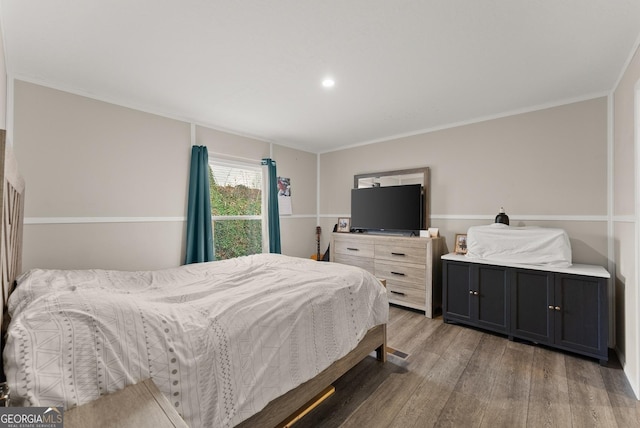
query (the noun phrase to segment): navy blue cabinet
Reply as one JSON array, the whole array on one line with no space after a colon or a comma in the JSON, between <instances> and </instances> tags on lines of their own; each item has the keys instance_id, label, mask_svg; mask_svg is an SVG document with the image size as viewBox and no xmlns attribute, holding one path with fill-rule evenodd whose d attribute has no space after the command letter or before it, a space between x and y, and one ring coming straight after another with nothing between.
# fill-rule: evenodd
<instances>
[{"instance_id":1,"label":"navy blue cabinet","mask_svg":"<svg viewBox=\"0 0 640 428\"><path fill-rule=\"evenodd\" d=\"M580 275L571 273L522 268L443 259L443 318L445 322L460 323L505 334L510 338L518 338L596 358L602 362L608 360L608 309L607 282L605 276Z\"/></svg>"},{"instance_id":2,"label":"navy blue cabinet","mask_svg":"<svg viewBox=\"0 0 640 428\"><path fill-rule=\"evenodd\" d=\"M606 361L608 357L608 299L606 283L606 279L556 273L555 278L553 322L554 322L554 345L563 349L577 352Z\"/></svg>"},{"instance_id":3,"label":"navy blue cabinet","mask_svg":"<svg viewBox=\"0 0 640 428\"><path fill-rule=\"evenodd\" d=\"M502 333L508 333L508 298L509 294L507 278L507 269L502 267L467 263L449 262L444 261L443 266L443 308L443 316L446 321L459 321L467 324Z\"/></svg>"},{"instance_id":4,"label":"navy blue cabinet","mask_svg":"<svg viewBox=\"0 0 640 428\"><path fill-rule=\"evenodd\" d=\"M513 336L539 343L553 343L554 331L554 319L555 311L553 303L554 274L550 272L518 269L511 269L510 276L511 301L510 305L512 309L511 316L510 331Z\"/></svg>"}]
</instances>

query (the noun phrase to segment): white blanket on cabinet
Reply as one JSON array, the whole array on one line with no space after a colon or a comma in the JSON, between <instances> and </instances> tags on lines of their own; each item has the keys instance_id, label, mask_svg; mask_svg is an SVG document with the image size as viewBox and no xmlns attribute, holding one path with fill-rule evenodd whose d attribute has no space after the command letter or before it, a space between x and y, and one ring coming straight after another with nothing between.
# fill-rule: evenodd
<instances>
[{"instance_id":1,"label":"white blanket on cabinet","mask_svg":"<svg viewBox=\"0 0 640 428\"><path fill-rule=\"evenodd\" d=\"M15 405L75 407L150 377L191 427L232 427L262 409L268 402L313 377L353 349L371 327L388 321L388 305L385 290L370 273L348 266L269 254L234 259L148 272L32 270L22 276L8 304L12 320L4 356L7 375Z\"/></svg>"},{"instance_id":2,"label":"white blanket on cabinet","mask_svg":"<svg viewBox=\"0 0 640 428\"><path fill-rule=\"evenodd\" d=\"M569 267L572 263L572 254L569 238L564 229L535 227L514 227L497 223L489 225L469 227L467 234L467 252L466 257L473 259L481 259L504 263L539 265L558 267Z\"/></svg>"}]
</instances>

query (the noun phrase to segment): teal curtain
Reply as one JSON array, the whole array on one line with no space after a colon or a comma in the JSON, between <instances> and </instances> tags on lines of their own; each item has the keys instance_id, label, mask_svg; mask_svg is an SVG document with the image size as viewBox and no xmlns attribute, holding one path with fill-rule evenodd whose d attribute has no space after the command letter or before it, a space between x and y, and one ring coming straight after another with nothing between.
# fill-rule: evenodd
<instances>
[{"instance_id":1,"label":"teal curtain","mask_svg":"<svg viewBox=\"0 0 640 428\"><path fill-rule=\"evenodd\" d=\"M280 226L279 219L278 196L278 191L276 167L276 162L270 158L262 159L262 165L267 168L268 187L267 188L267 213L269 249L269 253L281 253Z\"/></svg>"},{"instance_id":2,"label":"teal curtain","mask_svg":"<svg viewBox=\"0 0 640 428\"><path fill-rule=\"evenodd\" d=\"M187 219L186 264L206 262L215 260L213 241L209 175L208 156L208 149L203 146L193 146L191 156Z\"/></svg>"}]
</instances>

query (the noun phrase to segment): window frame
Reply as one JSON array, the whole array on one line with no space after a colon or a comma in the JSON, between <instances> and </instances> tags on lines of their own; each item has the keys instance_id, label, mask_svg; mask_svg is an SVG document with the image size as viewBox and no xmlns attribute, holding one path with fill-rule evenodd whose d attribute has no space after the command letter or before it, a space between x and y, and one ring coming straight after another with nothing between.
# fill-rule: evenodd
<instances>
[{"instance_id":1,"label":"window frame","mask_svg":"<svg viewBox=\"0 0 640 428\"><path fill-rule=\"evenodd\" d=\"M232 160L218 157L208 159L208 164L211 169L213 175L213 165L225 166L235 168L253 171L260 174L261 207L261 215L215 215L211 214L212 230L214 245L214 253L215 251L215 221L240 220L261 220L261 244L263 254L265 250L265 245L268 245L268 240L264 233L266 224L265 219L266 202L265 195L267 183L264 174L264 170L260 162L244 161Z\"/></svg>"}]
</instances>

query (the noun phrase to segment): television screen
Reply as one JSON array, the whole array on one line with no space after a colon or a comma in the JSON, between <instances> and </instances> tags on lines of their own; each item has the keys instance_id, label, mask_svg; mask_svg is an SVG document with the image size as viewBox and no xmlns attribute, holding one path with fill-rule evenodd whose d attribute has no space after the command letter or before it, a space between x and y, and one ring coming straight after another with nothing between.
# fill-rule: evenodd
<instances>
[{"instance_id":1,"label":"television screen","mask_svg":"<svg viewBox=\"0 0 640 428\"><path fill-rule=\"evenodd\" d=\"M351 198L351 227L355 229L389 231L416 231L423 228L423 218L422 185L408 185L352 189Z\"/></svg>"}]
</instances>

